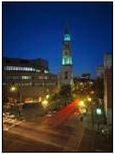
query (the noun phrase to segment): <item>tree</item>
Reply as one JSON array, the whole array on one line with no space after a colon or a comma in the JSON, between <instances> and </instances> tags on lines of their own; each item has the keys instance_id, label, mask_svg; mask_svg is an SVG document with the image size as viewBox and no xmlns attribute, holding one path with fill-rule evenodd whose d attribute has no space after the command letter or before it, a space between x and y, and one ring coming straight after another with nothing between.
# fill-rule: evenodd
<instances>
[{"instance_id":1,"label":"tree","mask_svg":"<svg viewBox=\"0 0 115 154\"><path fill-rule=\"evenodd\" d=\"M60 98L62 102L62 104L66 105L67 104L71 102L73 98L72 97L72 90L71 85L62 85L59 92Z\"/></svg>"},{"instance_id":2,"label":"tree","mask_svg":"<svg viewBox=\"0 0 115 154\"><path fill-rule=\"evenodd\" d=\"M96 98L100 98L103 99L104 93L104 83L103 79L99 78L98 77L95 81L94 86L95 96Z\"/></svg>"}]
</instances>

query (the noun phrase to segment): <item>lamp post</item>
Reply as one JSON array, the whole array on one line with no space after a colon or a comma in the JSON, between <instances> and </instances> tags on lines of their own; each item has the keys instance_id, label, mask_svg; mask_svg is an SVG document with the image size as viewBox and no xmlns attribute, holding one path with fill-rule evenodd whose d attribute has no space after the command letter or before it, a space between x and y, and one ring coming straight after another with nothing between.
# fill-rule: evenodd
<instances>
[{"instance_id":1,"label":"lamp post","mask_svg":"<svg viewBox=\"0 0 115 154\"><path fill-rule=\"evenodd\" d=\"M10 89L11 92L14 93L18 90L17 89L16 86L11 86ZM16 100L16 98L14 99ZM16 105L16 101L15 102Z\"/></svg>"},{"instance_id":2,"label":"lamp post","mask_svg":"<svg viewBox=\"0 0 115 154\"><path fill-rule=\"evenodd\" d=\"M10 86L10 91L13 92L18 92L19 96L20 97L16 99L18 100L19 98L19 102L18 109L19 115L22 115L21 111L22 113L22 103L21 105L22 100L22 96L19 90L16 86L12 86L11 88ZM16 102L15 100L15 104L16 106Z\"/></svg>"},{"instance_id":3,"label":"lamp post","mask_svg":"<svg viewBox=\"0 0 115 154\"><path fill-rule=\"evenodd\" d=\"M90 102L91 114L92 128L92 150L94 150L94 143L95 139L94 132L94 103L92 103L92 98L88 97L87 100L88 101Z\"/></svg>"},{"instance_id":4,"label":"lamp post","mask_svg":"<svg viewBox=\"0 0 115 154\"><path fill-rule=\"evenodd\" d=\"M45 99L41 102L44 109L44 115L46 113L46 109L48 105L48 101L49 100Z\"/></svg>"},{"instance_id":5,"label":"lamp post","mask_svg":"<svg viewBox=\"0 0 115 154\"><path fill-rule=\"evenodd\" d=\"M19 96L19 103L23 102L22 101L22 96L19 90L16 86L12 86L10 89L11 92L18 92Z\"/></svg>"}]
</instances>

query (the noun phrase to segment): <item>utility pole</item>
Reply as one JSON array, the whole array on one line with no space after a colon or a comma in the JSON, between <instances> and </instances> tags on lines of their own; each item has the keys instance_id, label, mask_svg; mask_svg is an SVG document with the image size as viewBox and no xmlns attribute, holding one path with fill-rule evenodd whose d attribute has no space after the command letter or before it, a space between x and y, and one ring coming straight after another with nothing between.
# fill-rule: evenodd
<instances>
[{"instance_id":1,"label":"utility pole","mask_svg":"<svg viewBox=\"0 0 115 154\"><path fill-rule=\"evenodd\" d=\"M93 104L91 104L91 105L91 110L92 122L92 150L94 150L94 116L93 109L94 111Z\"/></svg>"}]
</instances>

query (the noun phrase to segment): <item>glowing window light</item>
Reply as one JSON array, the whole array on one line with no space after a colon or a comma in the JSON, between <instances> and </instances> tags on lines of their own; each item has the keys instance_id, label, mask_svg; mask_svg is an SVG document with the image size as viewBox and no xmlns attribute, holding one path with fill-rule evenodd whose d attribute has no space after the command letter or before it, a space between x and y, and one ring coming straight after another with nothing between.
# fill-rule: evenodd
<instances>
[{"instance_id":1,"label":"glowing window light","mask_svg":"<svg viewBox=\"0 0 115 154\"><path fill-rule=\"evenodd\" d=\"M64 41L70 41L70 35L69 34L65 34L64 37Z\"/></svg>"},{"instance_id":2,"label":"glowing window light","mask_svg":"<svg viewBox=\"0 0 115 154\"><path fill-rule=\"evenodd\" d=\"M100 115L102 114L102 112L100 108L97 108L96 111L97 114Z\"/></svg>"},{"instance_id":3,"label":"glowing window light","mask_svg":"<svg viewBox=\"0 0 115 154\"><path fill-rule=\"evenodd\" d=\"M50 73L46 70L44 70L44 73Z\"/></svg>"},{"instance_id":4,"label":"glowing window light","mask_svg":"<svg viewBox=\"0 0 115 154\"><path fill-rule=\"evenodd\" d=\"M72 60L71 57L66 57L65 59L65 56L62 60L62 64L65 65L67 65L72 64Z\"/></svg>"}]
</instances>

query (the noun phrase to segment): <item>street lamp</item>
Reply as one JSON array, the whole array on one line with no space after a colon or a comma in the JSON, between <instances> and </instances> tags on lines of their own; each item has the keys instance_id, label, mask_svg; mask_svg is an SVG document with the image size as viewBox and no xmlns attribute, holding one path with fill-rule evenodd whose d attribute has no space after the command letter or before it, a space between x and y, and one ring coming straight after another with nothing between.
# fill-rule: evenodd
<instances>
[{"instance_id":1,"label":"street lamp","mask_svg":"<svg viewBox=\"0 0 115 154\"><path fill-rule=\"evenodd\" d=\"M14 92L18 89L14 86L13 86L10 88L11 92Z\"/></svg>"},{"instance_id":2,"label":"street lamp","mask_svg":"<svg viewBox=\"0 0 115 154\"><path fill-rule=\"evenodd\" d=\"M10 89L11 92L14 93L17 91L17 87L15 86L11 86ZM16 98L14 98L15 102L16 104Z\"/></svg>"},{"instance_id":3,"label":"street lamp","mask_svg":"<svg viewBox=\"0 0 115 154\"><path fill-rule=\"evenodd\" d=\"M87 99L90 103L92 100L89 96Z\"/></svg>"},{"instance_id":4,"label":"street lamp","mask_svg":"<svg viewBox=\"0 0 115 154\"><path fill-rule=\"evenodd\" d=\"M19 90L16 86L14 86L14 85L10 87L10 91L14 93L16 92L16 93L20 95L18 97L20 98L18 99L19 98L15 99L15 104L17 107L18 105L18 109L19 115L22 115L21 111L22 113L22 105L24 105L20 102L22 102L22 97ZM17 104L16 103L17 101L16 100L19 100L19 105Z\"/></svg>"},{"instance_id":5,"label":"street lamp","mask_svg":"<svg viewBox=\"0 0 115 154\"><path fill-rule=\"evenodd\" d=\"M79 104L80 107L85 107L84 101L80 101Z\"/></svg>"},{"instance_id":6,"label":"street lamp","mask_svg":"<svg viewBox=\"0 0 115 154\"><path fill-rule=\"evenodd\" d=\"M44 99L42 102L43 107L46 108L48 105L48 100Z\"/></svg>"},{"instance_id":7,"label":"street lamp","mask_svg":"<svg viewBox=\"0 0 115 154\"><path fill-rule=\"evenodd\" d=\"M48 93L46 96L46 99L49 99L50 95Z\"/></svg>"},{"instance_id":8,"label":"street lamp","mask_svg":"<svg viewBox=\"0 0 115 154\"><path fill-rule=\"evenodd\" d=\"M81 113L86 113L86 108L84 107L86 107L84 103L84 101L80 101L79 104L79 108L80 106Z\"/></svg>"}]
</instances>

